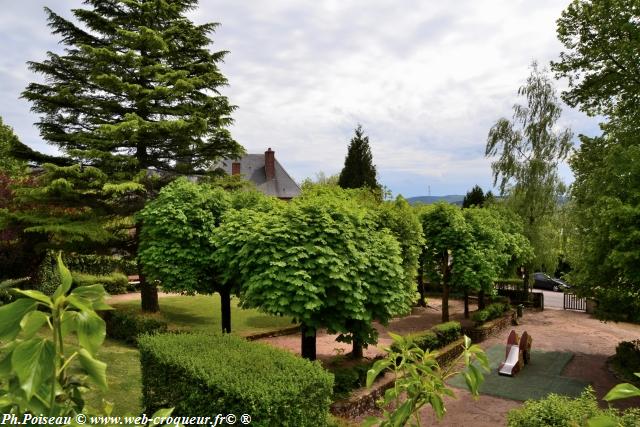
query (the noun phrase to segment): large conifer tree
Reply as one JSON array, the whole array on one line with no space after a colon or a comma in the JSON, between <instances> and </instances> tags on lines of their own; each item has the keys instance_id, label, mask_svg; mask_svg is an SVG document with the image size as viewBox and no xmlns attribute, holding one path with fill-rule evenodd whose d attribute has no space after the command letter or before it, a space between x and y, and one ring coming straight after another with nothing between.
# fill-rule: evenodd
<instances>
[{"instance_id":1,"label":"large conifer tree","mask_svg":"<svg viewBox=\"0 0 640 427\"><path fill-rule=\"evenodd\" d=\"M339 177L338 185L343 188L361 188L365 187L373 189L379 189L380 187L376 178L376 169L373 163L371 150L369 144L369 137L365 136L361 124L355 130L355 136L351 139L344 165Z\"/></svg>"},{"instance_id":2,"label":"large conifer tree","mask_svg":"<svg viewBox=\"0 0 640 427\"><path fill-rule=\"evenodd\" d=\"M33 104L32 110L42 115L37 125L44 139L59 148L64 156L81 165L79 170L71 168L72 177L58 176L72 186L76 185L74 180L87 169L96 168L106 182L94 195L101 200L92 204L124 217L131 217L155 191L149 171L156 170L164 178L182 174L196 175L205 174L211 163L222 157L238 155L243 150L231 137L227 127L231 122L230 114L234 109L220 93L220 88L228 83L217 66L226 53L209 51L210 37L218 24L195 25L184 15L197 6L197 0L85 0L87 8L72 10L78 23L67 20L47 8L49 25L65 46L63 54L48 52L46 61L29 63L30 70L45 76L45 83L31 83L22 95ZM157 311L157 295L154 286L145 285L143 280L142 309ZM51 168L55 173L64 175L65 169ZM85 199L89 204L93 194L87 194Z\"/></svg>"}]
</instances>

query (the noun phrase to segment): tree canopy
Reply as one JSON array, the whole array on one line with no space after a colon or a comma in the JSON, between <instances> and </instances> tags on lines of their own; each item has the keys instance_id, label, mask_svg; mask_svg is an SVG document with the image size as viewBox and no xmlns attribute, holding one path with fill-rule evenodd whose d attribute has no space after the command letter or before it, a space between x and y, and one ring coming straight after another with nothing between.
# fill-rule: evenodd
<instances>
[{"instance_id":1,"label":"tree canopy","mask_svg":"<svg viewBox=\"0 0 640 427\"><path fill-rule=\"evenodd\" d=\"M462 208L468 208L472 206L477 206L482 207L485 201L485 195L481 187L476 184L471 190L467 192L463 200Z\"/></svg>"},{"instance_id":2,"label":"tree canopy","mask_svg":"<svg viewBox=\"0 0 640 427\"><path fill-rule=\"evenodd\" d=\"M374 165L368 136L365 135L361 125L358 125L355 131L355 135L351 140L343 168L338 179L338 185L343 188L359 188L366 187L372 189L378 189L380 186L377 181L376 169Z\"/></svg>"},{"instance_id":3,"label":"tree canopy","mask_svg":"<svg viewBox=\"0 0 640 427\"><path fill-rule=\"evenodd\" d=\"M385 323L393 317L409 311L411 296L406 286L400 246L392 234L386 229L380 230L370 211L348 196L334 188L323 191L317 189L273 210L266 212L239 210L227 212L215 235L219 248L214 255L215 263L225 269L224 280L239 280L243 285L241 300L244 306L257 307L271 314L291 316L303 326L302 356L315 359L315 331L323 327L347 340L356 339L365 345L376 341L376 332L371 323L374 319Z\"/></svg>"},{"instance_id":4,"label":"tree canopy","mask_svg":"<svg viewBox=\"0 0 640 427\"><path fill-rule=\"evenodd\" d=\"M535 257L527 269L544 267L548 270L554 271L557 261L557 257L549 255L548 247L553 239L553 232L550 223L558 204L559 196L564 193L565 189L557 174L558 163L566 158L571 148L572 132L567 129L556 131L556 124L561 114L560 104L553 85L546 72L539 70L534 61L531 73L526 82L518 91L518 95L525 97L526 105L515 104L513 121L502 118L490 129L486 149L486 156L496 158L492 164L494 183L499 183L501 195L508 196L507 204L524 219L524 233L533 246Z\"/></svg>"}]
</instances>

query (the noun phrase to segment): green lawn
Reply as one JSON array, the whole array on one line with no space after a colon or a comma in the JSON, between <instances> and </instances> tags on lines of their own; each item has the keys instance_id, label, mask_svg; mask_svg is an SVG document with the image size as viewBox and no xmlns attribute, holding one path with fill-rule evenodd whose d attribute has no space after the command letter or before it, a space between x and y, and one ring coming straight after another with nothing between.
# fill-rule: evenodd
<instances>
[{"instance_id":1,"label":"green lawn","mask_svg":"<svg viewBox=\"0 0 640 427\"><path fill-rule=\"evenodd\" d=\"M158 318L169 323L169 328L190 331L206 331L221 332L220 296L216 294L212 296L206 295L185 296L181 295L159 298L160 310ZM232 302L231 323L232 333L244 336L282 329L294 326L290 318L271 316L252 309L241 309L237 307L237 299L233 298ZM134 300L110 305L120 310L140 311L140 300Z\"/></svg>"}]
</instances>

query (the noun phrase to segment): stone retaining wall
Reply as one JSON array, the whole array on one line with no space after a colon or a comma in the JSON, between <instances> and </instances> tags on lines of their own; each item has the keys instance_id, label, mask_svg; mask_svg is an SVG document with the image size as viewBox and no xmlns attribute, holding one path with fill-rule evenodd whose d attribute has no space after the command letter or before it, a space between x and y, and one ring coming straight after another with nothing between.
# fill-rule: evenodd
<instances>
[{"instance_id":1,"label":"stone retaining wall","mask_svg":"<svg viewBox=\"0 0 640 427\"><path fill-rule=\"evenodd\" d=\"M490 337L497 334L514 323L516 319L516 310L509 310L503 317L489 321L480 326L474 327L467 327L463 328L463 334L467 335L471 339L474 344L480 343Z\"/></svg>"},{"instance_id":2,"label":"stone retaining wall","mask_svg":"<svg viewBox=\"0 0 640 427\"><path fill-rule=\"evenodd\" d=\"M252 341L267 338L282 336L287 335L295 334L300 332L300 326L296 326L283 329L255 334L243 337L247 340Z\"/></svg>"},{"instance_id":3,"label":"stone retaining wall","mask_svg":"<svg viewBox=\"0 0 640 427\"><path fill-rule=\"evenodd\" d=\"M330 408L331 413L337 416L349 418L355 418L370 411L377 409L376 401L383 397L385 391L394 385L395 379L395 375L391 372L387 372L382 378L377 380L371 388L362 388L354 391L349 398L334 402ZM464 340L465 339L461 338L438 350L437 362L442 366L445 366L453 361L462 353Z\"/></svg>"}]
</instances>

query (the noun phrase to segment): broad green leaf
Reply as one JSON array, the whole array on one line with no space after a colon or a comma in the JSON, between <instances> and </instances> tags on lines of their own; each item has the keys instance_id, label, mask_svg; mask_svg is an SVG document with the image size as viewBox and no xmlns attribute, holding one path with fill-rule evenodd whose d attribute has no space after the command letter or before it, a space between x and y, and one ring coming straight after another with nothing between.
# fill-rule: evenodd
<instances>
[{"instance_id":1,"label":"broad green leaf","mask_svg":"<svg viewBox=\"0 0 640 427\"><path fill-rule=\"evenodd\" d=\"M57 288L53 295L54 302L58 297L68 294L67 293L70 289L72 285L72 276L69 270L64 264L62 260L62 253L60 252L57 257L57 261L58 271L60 276L61 282L60 286Z\"/></svg>"},{"instance_id":2,"label":"broad green leaf","mask_svg":"<svg viewBox=\"0 0 640 427\"><path fill-rule=\"evenodd\" d=\"M92 302L102 301L105 297L106 293L103 286L99 284L93 284L95 285L79 286L72 290L71 295L75 295Z\"/></svg>"},{"instance_id":3,"label":"broad green leaf","mask_svg":"<svg viewBox=\"0 0 640 427\"><path fill-rule=\"evenodd\" d=\"M43 303L48 307L52 307L52 302L51 298L39 291L33 290L29 290L13 289L14 292Z\"/></svg>"},{"instance_id":4,"label":"broad green leaf","mask_svg":"<svg viewBox=\"0 0 640 427\"><path fill-rule=\"evenodd\" d=\"M54 356L55 358L53 343L48 340L36 337L17 345L12 354L11 362L20 382L20 387L25 393L29 400L40 387L44 381L52 376L54 368Z\"/></svg>"},{"instance_id":5,"label":"broad green leaf","mask_svg":"<svg viewBox=\"0 0 640 427\"><path fill-rule=\"evenodd\" d=\"M22 321L20 323L25 340L26 339L30 338L38 332L44 325L48 323L49 316L44 313L40 311L32 311L23 317Z\"/></svg>"},{"instance_id":6,"label":"broad green leaf","mask_svg":"<svg viewBox=\"0 0 640 427\"><path fill-rule=\"evenodd\" d=\"M77 295L69 295L67 298L68 303L72 305L76 308L82 311L86 311L91 312L93 311L93 305L90 300L84 298Z\"/></svg>"},{"instance_id":7,"label":"broad green leaf","mask_svg":"<svg viewBox=\"0 0 640 427\"><path fill-rule=\"evenodd\" d=\"M14 302L0 307L0 341L11 341L17 336L21 329L20 327L20 323L23 317L28 313L36 309L37 305L35 301L25 298L21 298Z\"/></svg>"},{"instance_id":8,"label":"broad green leaf","mask_svg":"<svg viewBox=\"0 0 640 427\"><path fill-rule=\"evenodd\" d=\"M640 389L633 385L628 383L621 383L612 388L604 397L603 400L608 401L636 397L640 396Z\"/></svg>"},{"instance_id":9,"label":"broad green leaf","mask_svg":"<svg viewBox=\"0 0 640 427\"><path fill-rule=\"evenodd\" d=\"M77 329L76 331L80 345L86 349L91 355L95 355L104 341L106 333L105 324L104 320L92 311L82 311L77 314L76 321Z\"/></svg>"},{"instance_id":10,"label":"broad green leaf","mask_svg":"<svg viewBox=\"0 0 640 427\"><path fill-rule=\"evenodd\" d=\"M78 350L79 362L93 382L97 384L102 390L106 390L108 388L107 383L106 370L107 364L95 359L88 351L83 349Z\"/></svg>"},{"instance_id":11,"label":"broad green leaf","mask_svg":"<svg viewBox=\"0 0 640 427\"><path fill-rule=\"evenodd\" d=\"M66 337L69 333L77 331L77 318L80 312L74 311L63 311L61 318L61 332L63 337Z\"/></svg>"},{"instance_id":12,"label":"broad green leaf","mask_svg":"<svg viewBox=\"0 0 640 427\"><path fill-rule=\"evenodd\" d=\"M374 363L371 369L368 370L367 374L366 387L370 387L381 372L391 365L391 361L387 359L383 359Z\"/></svg>"}]
</instances>

